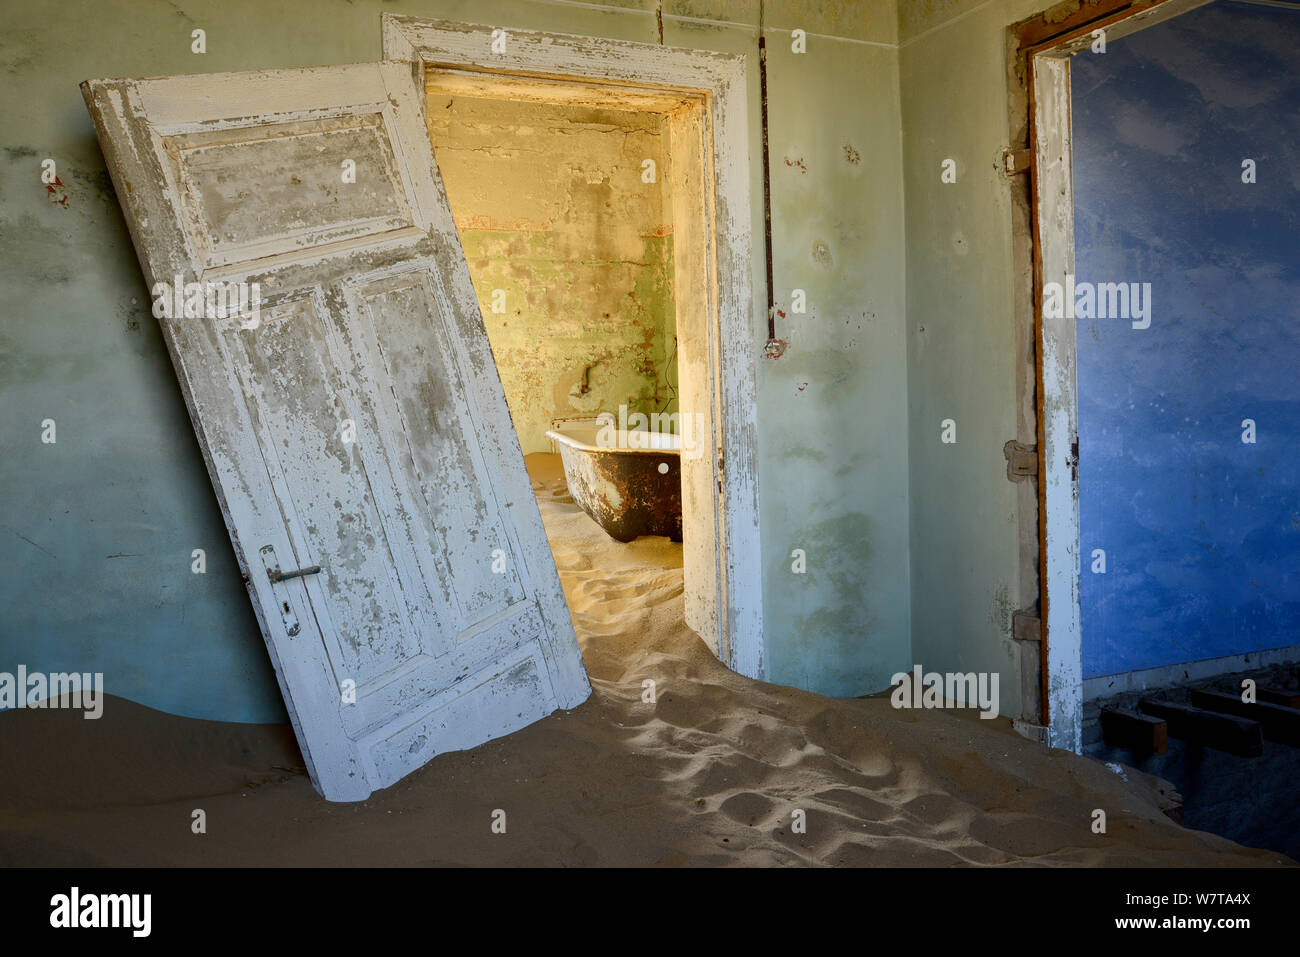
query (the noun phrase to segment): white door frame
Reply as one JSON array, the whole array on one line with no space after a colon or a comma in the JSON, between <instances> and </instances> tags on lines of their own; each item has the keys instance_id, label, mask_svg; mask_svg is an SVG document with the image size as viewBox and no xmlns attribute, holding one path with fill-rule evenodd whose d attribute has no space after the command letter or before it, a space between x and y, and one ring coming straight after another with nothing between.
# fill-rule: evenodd
<instances>
[{"instance_id":1,"label":"white door frame","mask_svg":"<svg viewBox=\"0 0 1300 957\"><path fill-rule=\"evenodd\" d=\"M1068 32L1029 52L1031 102L1029 147L1033 154L1033 237L1035 257L1034 309L1038 327L1038 392L1041 559L1041 603L1042 639L1046 649L1045 683L1049 720L1047 738L1051 746L1081 752L1083 714L1082 635L1080 594L1080 525L1077 462L1078 434L1076 333L1074 319L1043 317L1044 290L1050 282L1067 289L1067 277L1074 274L1074 201L1072 176L1070 56L1090 49L1099 30L1108 43L1210 2L1206 0L1157 0L1156 5L1134 11L1130 8Z\"/></svg>"},{"instance_id":2,"label":"white door frame","mask_svg":"<svg viewBox=\"0 0 1300 957\"><path fill-rule=\"evenodd\" d=\"M547 98L539 87L584 84L593 89L592 103L673 114L692 101L704 107L704 142L712 146L702 165L710 201L703 205L710 274L709 399L713 441L716 589L717 650L721 661L737 672L756 679L765 677L756 442L756 359L762 343L757 330L751 275L750 175L746 62L743 56L602 38L519 30L392 14L382 14L384 59L410 62L416 84L424 91L426 70L449 71L468 84L485 81L514 84L525 97Z\"/></svg>"}]
</instances>

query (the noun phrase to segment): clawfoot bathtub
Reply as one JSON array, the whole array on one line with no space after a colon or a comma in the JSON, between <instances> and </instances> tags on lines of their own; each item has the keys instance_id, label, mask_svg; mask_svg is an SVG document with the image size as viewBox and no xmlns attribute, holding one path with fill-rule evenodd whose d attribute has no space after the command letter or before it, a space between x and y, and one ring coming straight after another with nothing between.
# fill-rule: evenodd
<instances>
[{"instance_id":1,"label":"clawfoot bathtub","mask_svg":"<svg viewBox=\"0 0 1300 957\"><path fill-rule=\"evenodd\" d=\"M559 449L569 491L576 503L612 537L621 542L629 542L641 535L665 535L675 542L682 542L682 519L680 457L681 441L678 435L644 431L606 430L599 443L597 429L559 428L546 433Z\"/></svg>"}]
</instances>

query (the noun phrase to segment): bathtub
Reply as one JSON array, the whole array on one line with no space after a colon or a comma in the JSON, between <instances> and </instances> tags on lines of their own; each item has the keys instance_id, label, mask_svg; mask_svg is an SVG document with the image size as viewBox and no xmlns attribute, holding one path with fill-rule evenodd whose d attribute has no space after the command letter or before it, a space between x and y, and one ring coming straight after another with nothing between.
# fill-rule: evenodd
<instances>
[{"instance_id":1,"label":"bathtub","mask_svg":"<svg viewBox=\"0 0 1300 957\"><path fill-rule=\"evenodd\" d=\"M679 436L646 431L607 430L602 436L597 429L567 426L546 432L559 450L569 491L575 502L615 540L628 543L640 535L665 535L675 542L682 542L682 516ZM598 436L609 441L611 431L614 439L607 447L598 443Z\"/></svg>"}]
</instances>

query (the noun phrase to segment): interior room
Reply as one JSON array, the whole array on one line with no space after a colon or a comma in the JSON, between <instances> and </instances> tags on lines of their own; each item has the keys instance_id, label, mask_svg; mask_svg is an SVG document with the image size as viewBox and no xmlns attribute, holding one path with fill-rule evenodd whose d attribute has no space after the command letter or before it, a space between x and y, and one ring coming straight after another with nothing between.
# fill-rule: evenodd
<instances>
[{"instance_id":1,"label":"interior room","mask_svg":"<svg viewBox=\"0 0 1300 957\"><path fill-rule=\"evenodd\" d=\"M463 246L508 407L585 658L615 644L644 642L654 606L681 598L684 590L680 449L655 447L680 443L681 434L669 137L661 114L577 103L580 87L552 91L553 102L499 99L462 94L457 79L432 75L426 81L428 126L436 160ZM630 521L625 503L616 508L602 494L605 481L616 484L615 496L641 495L640 521ZM629 474L627 466L604 466L616 457L646 466ZM607 467L605 479L587 484L584 476ZM637 441L632 431L676 442ZM701 637L716 651L716 633L707 629ZM616 517L604 527L598 520L611 512Z\"/></svg>"},{"instance_id":2,"label":"interior room","mask_svg":"<svg viewBox=\"0 0 1300 957\"><path fill-rule=\"evenodd\" d=\"M1295 491L1300 485L1294 448L1300 408L1293 370L1300 352L1292 305L1300 291L1299 201L1292 172L1300 161L1300 127L1278 119L1300 111L1300 84L1290 59L1300 34L1296 11L1233 1L1205 6L1109 44L1105 55L1083 54L1071 66L1076 283L1119 283L1129 290L1127 314L1109 292L1077 320L1082 638L1085 696L1093 700L1090 750L1106 751L1097 716L1118 694L1135 706L1147 687L1188 700L1188 669L1212 691L1237 691L1253 667L1266 666L1270 684L1285 683L1291 670L1270 659L1300 629L1300 595L1293 570L1300 562ZM1298 854L1293 748L1273 748L1258 756L1230 755L1174 739L1164 755L1145 755L1139 765L1175 782L1186 801L1187 824Z\"/></svg>"}]
</instances>

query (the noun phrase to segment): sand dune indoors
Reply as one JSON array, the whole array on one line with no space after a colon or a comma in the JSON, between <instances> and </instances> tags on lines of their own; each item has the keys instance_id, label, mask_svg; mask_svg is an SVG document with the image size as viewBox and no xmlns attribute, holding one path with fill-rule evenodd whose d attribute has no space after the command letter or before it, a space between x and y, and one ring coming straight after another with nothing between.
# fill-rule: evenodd
<instances>
[{"instance_id":1,"label":"sand dune indoors","mask_svg":"<svg viewBox=\"0 0 1300 957\"><path fill-rule=\"evenodd\" d=\"M681 548L660 537L616 544L568 500L555 456L529 456L530 471L595 691L586 703L471 751L448 754L361 804L329 804L314 793L288 727L226 724L169 716L114 697L93 723L66 709L0 714L0 864L207 865L881 865L1261 865L1287 859L1176 825L1161 811L1172 803L1158 780L1127 768L1123 777L1097 761L1040 747L1016 736L1005 719L979 720L975 712L897 711L886 697L834 699L745 679L724 669L683 622ZM1093 834L1089 825L1095 807L1107 811L1107 834ZM207 834L190 833L194 808L207 811ZM495 809L507 811L506 834L489 829ZM643 680L655 681L657 703L642 703ZM791 831L795 809L806 812L806 834Z\"/></svg>"}]
</instances>

